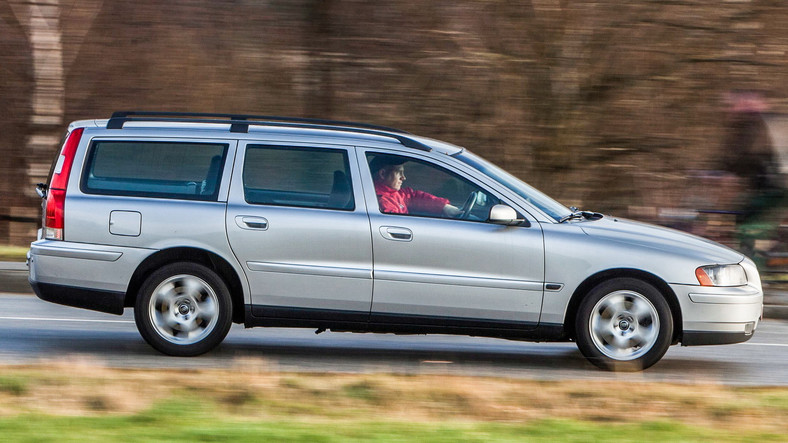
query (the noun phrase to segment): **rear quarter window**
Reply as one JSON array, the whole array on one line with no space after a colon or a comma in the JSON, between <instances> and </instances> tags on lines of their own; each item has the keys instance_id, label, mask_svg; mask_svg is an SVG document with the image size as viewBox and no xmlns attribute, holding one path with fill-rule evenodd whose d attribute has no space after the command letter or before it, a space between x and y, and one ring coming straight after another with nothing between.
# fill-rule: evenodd
<instances>
[{"instance_id":1,"label":"rear quarter window","mask_svg":"<svg viewBox=\"0 0 788 443\"><path fill-rule=\"evenodd\" d=\"M217 200L224 162L227 154L228 144L213 143L115 141L96 141L91 145L81 183L82 192L91 194L137 196L194 200Z\"/></svg>"}]
</instances>

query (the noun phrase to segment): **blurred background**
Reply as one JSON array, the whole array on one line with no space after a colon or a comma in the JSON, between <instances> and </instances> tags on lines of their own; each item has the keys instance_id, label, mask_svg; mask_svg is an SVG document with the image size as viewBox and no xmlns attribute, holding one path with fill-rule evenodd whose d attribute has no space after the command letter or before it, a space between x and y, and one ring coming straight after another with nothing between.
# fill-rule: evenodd
<instances>
[{"instance_id":1,"label":"blurred background","mask_svg":"<svg viewBox=\"0 0 788 443\"><path fill-rule=\"evenodd\" d=\"M81 118L107 118L116 109L267 114L353 120L392 126L464 146L496 163L565 204L689 230L759 256L762 266L779 266L785 261L786 241L782 240L784 173L788 167L788 12L782 0L643 0L417 1L378 2L355 0L138 0L131 2L92 0L0 0L0 194L0 244L24 246L36 238L41 206L33 185L45 181L68 122Z\"/></svg>"}]
</instances>

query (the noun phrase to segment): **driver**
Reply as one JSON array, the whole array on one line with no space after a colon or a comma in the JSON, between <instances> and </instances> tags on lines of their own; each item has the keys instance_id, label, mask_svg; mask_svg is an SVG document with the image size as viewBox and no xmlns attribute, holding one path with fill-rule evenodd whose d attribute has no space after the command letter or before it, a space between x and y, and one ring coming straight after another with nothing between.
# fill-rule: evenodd
<instances>
[{"instance_id":1,"label":"driver","mask_svg":"<svg viewBox=\"0 0 788 443\"><path fill-rule=\"evenodd\" d=\"M458 217L461 213L460 209L450 204L448 199L437 197L431 194L408 187L401 187L405 180L404 163L409 161L405 158L396 156L377 155L370 164L370 170L372 174L381 212L395 214L409 214L409 210L432 215L441 215L449 217Z\"/></svg>"}]
</instances>

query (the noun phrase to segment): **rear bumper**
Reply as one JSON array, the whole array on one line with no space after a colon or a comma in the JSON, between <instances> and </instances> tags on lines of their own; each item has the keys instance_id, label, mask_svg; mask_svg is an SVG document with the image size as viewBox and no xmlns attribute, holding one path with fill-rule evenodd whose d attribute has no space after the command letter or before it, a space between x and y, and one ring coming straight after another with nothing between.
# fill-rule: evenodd
<instances>
[{"instance_id":1,"label":"rear bumper","mask_svg":"<svg viewBox=\"0 0 788 443\"><path fill-rule=\"evenodd\" d=\"M142 260L153 251L147 249L119 247L58 241L40 240L32 243L28 258L29 275L28 279L36 295L43 300L65 305L116 314L123 314L125 297L132 274Z\"/></svg>"},{"instance_id":2,"label":"rear bumper","mask_svg":"<svg viewBox=\"0 0 788 443\"><path fill-rule=\"evenodd\" d=\"M104 312L113 314L122 315L124 310L125 293L121 292L98 290L29 281L36 295L41 299L46 301L69 306Z\"/></svg>"}]
</instances>

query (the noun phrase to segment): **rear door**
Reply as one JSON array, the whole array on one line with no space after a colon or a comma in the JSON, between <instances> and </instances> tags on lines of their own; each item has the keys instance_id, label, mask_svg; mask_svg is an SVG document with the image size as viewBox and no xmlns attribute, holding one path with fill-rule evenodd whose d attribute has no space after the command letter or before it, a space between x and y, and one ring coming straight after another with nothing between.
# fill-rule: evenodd
<instances>
[{"instance_id":1,"label":"rear door","mask_svg":"<svg viewBox=\"0 0 788 443\"><path fill-rule=\"evenodd\" d=\"M369 223L359 178L357 161L352 147L287 144L248 141L240 143L233 176L226 217L227 232L231 248L246 271L251 291L252 314L257 317L328 318L338 321L364 322L368 319L372 293L372 252Z\"/></svg>"}]
</instances>

